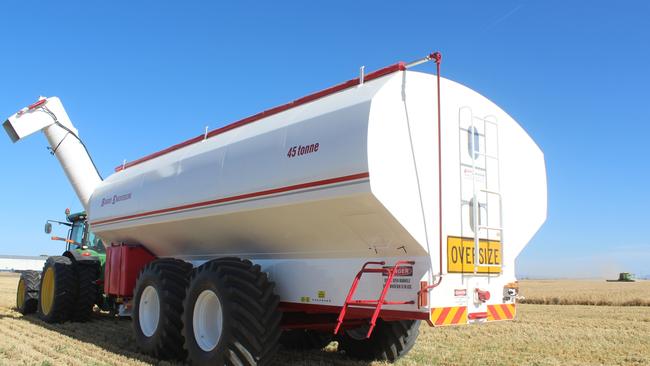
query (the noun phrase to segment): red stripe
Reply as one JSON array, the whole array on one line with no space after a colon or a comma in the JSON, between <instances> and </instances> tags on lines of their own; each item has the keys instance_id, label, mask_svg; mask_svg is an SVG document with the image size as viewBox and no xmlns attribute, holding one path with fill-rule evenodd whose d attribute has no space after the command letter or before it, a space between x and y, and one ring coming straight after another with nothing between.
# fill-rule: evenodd
<instances>
[{"instance_id":1,"label":"red stripe","mask_svg":"<svg viewBox=\"0 0 650 366\"><path fill-rule=\"evenodd\" d=\"M342 308L341 306L340 306L300 303L281 302L278 309L283 312L302 312L318 314L318 313L339 314ZM381 318L393 320L413 320L417 319L424 320L429 320L429 313L425 312L405 311L381 309L380 314ZM355 319L371 317L375 309L367 308L359 308L351 306L346 314L346 319L356 318Z\"/></svg>"},{"instance_id":2,"label":"red stripe","mask_svg":"<svg viewBox=\"0 0 650 366\"><path fill-rule=\"evenodd\" d=\"M494 307L493 305L489 305L488 308L488 309L492 315L495 320L501 320L501 319L498 313Z\"/></svg>"},{"instance_id":3,"label":"red stripe","mask_svg":"<svg viewBox=\"0 0 650 366\"><path fill-rule=\"evenodd\" d=\"M446 307L448 308L444 308L443 310L436 321L435 325L442 325L447 316L451 309L452 308Z\"/></svg>"},{"instance_id":4,"label":"red stripe","mask_svg":"<svg viewBox=\"0 0 650 366\"><path fill-rule=\"evenodd\" d=\"M459 309L452 320L451 324L456 324L460 321L461 317L465 312L466 307L460 307Z\"/></svg>"},{"instance_id":5,"label":"red stripe","mask_svg":"<svg viewBox=\"0 0 650 366\"><path fill-rule=\"evenodd\" d=\"M507 319L512 319L513 317L513 316L509 309L507 304L500 304L501 308L504 312L506 316Z\"/></svg>"},{"instance_id":6,"label":"red stripe","mask_svg":"<svg viewBox=\"0 0 650 366\"><path fill-rule=\"evenodd\" d=\"M248 117L212 131L207 134L207 138L215 136L236 128L259 120L276 114L338 92L360 84L359 78L355 78L318 92L306 96L285 104L270 109ZM128 163L119 166L115 168L115 172L117 172L187 146L202 141L206 136L200 135L193 138ZM364 78L365 82L399 71L403 71L407 69L403 62L399 62L368 74Z\"/></svg>"},{"instance_id":7,"label":"red stripe","mask_svg":"<svg viewBox=\"0 0 650 366\"><path fill-rule=\"evenodd\" d=\"M156 210L125 216L91 222L91 225L98 225L118 221L165 213L175 211L207 206L228 202L268 195L325 185L360 179L369 177L369 172L351 175L310 182L288 186L261 191L212 200Z\"/></svg>"}]
</instances>

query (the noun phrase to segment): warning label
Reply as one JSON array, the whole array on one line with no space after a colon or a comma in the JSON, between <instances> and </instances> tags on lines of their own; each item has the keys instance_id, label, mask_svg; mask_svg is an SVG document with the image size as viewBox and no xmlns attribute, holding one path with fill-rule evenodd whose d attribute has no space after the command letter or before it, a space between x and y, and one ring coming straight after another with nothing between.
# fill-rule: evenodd
<instances>
[{"instance_id":1,"label":"warning label","mask_svg":"<svg viewBox=\"0 0 650 366\"><path fill-rule=\"evenodd\" d=\"M412 289L411 278L398 278L394 277L391 283L390 288L393 289ZM384 278L383 283L385 286L387 279L388 278Z\"/></svg>"}]
</instances>

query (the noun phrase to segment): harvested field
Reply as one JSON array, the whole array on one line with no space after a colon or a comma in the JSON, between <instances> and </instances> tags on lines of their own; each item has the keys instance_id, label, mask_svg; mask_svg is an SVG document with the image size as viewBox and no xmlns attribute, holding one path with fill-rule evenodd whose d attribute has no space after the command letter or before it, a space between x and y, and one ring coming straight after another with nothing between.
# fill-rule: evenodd
<instances>
[{"instance_id":1,"label":"harvested field","mask_svg":"<svg viewBox=\"0 0 650 366\"><path fill-rule=\"evenodd\" d=\"M423 324L417 344L410 354L396 365L459 365L463 364L510 365L650 365L650 307L523 305L518 307L517 321L433 329ZM12 309L18 277L0 275L0 365L131 365L168 364L137 353L131 333L131 320L98 316L90 323L69 323L58 325L45 324L35 316L24 317ZM281 351L277 358L277 365L341 365L345 366L386 365L378 362L370 364L347 359L344 355L336 352L336 343L332 343L325 351L301 352ZM557 281L556 285L563 288L562 281ZM524 284L527 290L533 282Z\"/></svg>"},{"instance_id":2,"label":"harvested field","mask_svg":"<svg viewBox=\"0 0 650 366\"><path fill-rule=\"evenodd\" d=\"M524 280L520 282L520 292L525 298L519 303L557 305L599 305L622 306L650 306L650 280L639 280L635 282L608 282L604 280Z\"/></svg>"}]
</instances>

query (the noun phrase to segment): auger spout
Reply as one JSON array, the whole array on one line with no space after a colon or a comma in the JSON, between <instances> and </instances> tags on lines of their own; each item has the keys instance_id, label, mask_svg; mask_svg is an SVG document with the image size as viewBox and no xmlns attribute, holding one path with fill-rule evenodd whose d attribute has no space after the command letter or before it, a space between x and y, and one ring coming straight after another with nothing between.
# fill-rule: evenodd
<instances>
[{"instance_id":1,"label":"auger spout","mask_svg":"<svg viewBox=\"0 0 650 366\"><path fill-rule=\"evenodd\" d=\"M10 138L14 143L38 131L43 131L49 143L52 154L56 156L84 208L88 210L90 198L94 190L102 179L78 133L69 118L59 98L55 97L46 98L42 97L39 101L19 111L7 119L2 125Z\"/></svg>"}]
</instances>

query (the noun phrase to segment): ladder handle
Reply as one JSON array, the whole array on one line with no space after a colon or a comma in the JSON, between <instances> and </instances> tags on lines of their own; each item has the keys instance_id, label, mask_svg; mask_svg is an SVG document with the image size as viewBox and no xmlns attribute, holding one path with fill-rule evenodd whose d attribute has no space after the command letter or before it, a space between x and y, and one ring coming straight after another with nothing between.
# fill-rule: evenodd
<instances>
[{"instance_id":1,"label":"ladder handle","mask_svg":"<svg viewBox=\"0 0 650 366\"><path fill-rule=\"evenodd\" d=\"M366 262L362 267L362 271L369 265L382 265L382 266L386 264L385 261L373 261L371 262Z\"/></svg>"},{"instance_id":2,"label":"ladder handle","mask_svg":"<svg viewBox=\"0 0 650 366\"><path fill-rule=\"evenodd\" d=\"M415 261L401 260L399 261L397 261L393 267L394 268L396 268L407 264L410 265L414 265L415 263Z\"/></svg>"},{"instance_id":3,"label":"ladder handle","mask_svg":"<svg viewBox=\"0 0 650 366\"><path fill-rule=\"evenodd\" d=\"M387 273L389 270L390 269L378 268L363 268L360 273Z\"/></svg>"}]
</instances>

